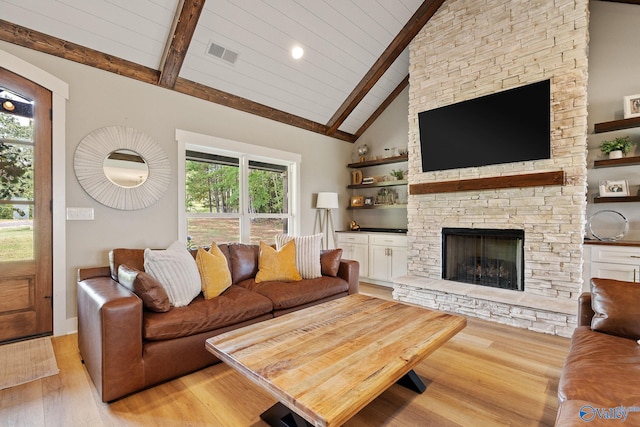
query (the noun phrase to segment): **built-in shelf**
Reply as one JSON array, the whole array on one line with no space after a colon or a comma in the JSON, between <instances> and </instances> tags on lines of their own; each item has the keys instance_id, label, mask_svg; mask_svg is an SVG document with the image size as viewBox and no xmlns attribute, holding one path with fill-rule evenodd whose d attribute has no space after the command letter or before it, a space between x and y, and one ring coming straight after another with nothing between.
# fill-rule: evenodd
<instances>
[{"instance_id":1,"label":"built-in shelf","mask_svg":"<svg viewBox=\"0 0 640 427\"><path fill-rule=\"evenodd\" d=\"M382 205L378 204L380 205L373 205L355 206L351 206L347 207L347 209L352 210L357 210L378 209L397 209L402 208L406 209L408 205L404 204Z\"/></svg>"},{"instance_id":2,"label":"built-in shelf","mask_svg":"<svg viewBox=\"0 0 640 427\"><path fill-rule=\"evenodd\" d=\"M635 196L610 197L601 197L595 196L592 203L619 203L636 202L640 202L640 195L636 194Z\"/></svg>"},{"instance_id":3,"label":"built-in shelf","mask_svg":"<svg viewBox=\"0 0 640 427\"><path fill-rule=\"evenodd\" d=\"M610 159L598 160L594 161L594 168L616 167L623 166L628 166L640 164L640 156L635 156L631 157L625 157L617 159Z\"/></svg>"},{"instance_id":4,"label":"built-in shelf","mask_svg":"<svg viewBox=\"0 0 640 427\"><path fill-rule=\"evenodd\" d=\"M380 165L396 163L408 161L408 155L404 155L400 156L397 156L378 159L361 162L351 163L347 165L350 168L360 168Z\"/></svg>"},{"instance_id":5,"label":"built-in shelf","mask_svg":"<svg viewBox=\"0 0 640 427\"><path fill-rule=\"evenodd\" d=\"M640 117L632 117L634 118L623 119L606 122L598 123L594 124L594 133L601 133L613 131L626 129L636 127L640 127Z\"/></svg>"},{"instance_id":6,"label":"built-in shelf","mask_svg":"<svg viewBox=\"0 0 640 427\"><path fill-rule=\"evenodd\" d=\"M398 180L394 181L384 181L375 183L367 184L356 184L348 185L348 189L357 189L377 187L400 186L409 184L407 180Z\"/></svg>"},{"instance_id":7,"label":"built-in shelf","mask_svg":"<svg viewBox=\"0 0 640 427\"><path fill-rule=\"evenodd\" d=\"M351 163L347 165L350 168L356 169L375 166L397 163L408 161L408 154L404 155L371 160L362 162ZM408 186L408 180L396 180L394 181L384 181L367 184L352 184L347 186L348 189L361 189L398 186ZM379 204L376 205L350 206L346 209L353 210L389 209L407 209L407 204L397 204L389 205Z\"/></svg>"},{"instance_id":8,"label":"built-in shelf","mask_svg":"<svg viewBox=\"0 0 640 427\"><path fill-rule=\"evenodd\" d=\"M623 119L599 123L594 124L594 133L601 133L633 128L640 127L640 117ZM607 159L594 161L594 169L637 165L640 164L640 156L634 156L632 157L625 157L617 159ZM640 202L640 194L633 195L635 196L613 197L593 197L593 204L602 203L619 203Z\"/></svg>"},{"instance_id":9,"label":"built-in shelf","mask_svg":"<svg viewBox=\"0 0 640 427\"><path fill-rule=\"evenodd\" d=\"M594 245L619 246L640 247L640 241L627 241L623 240L613 241L603 241L591 239L585 239L583 244Z\"/></svg>"}]
</instances>

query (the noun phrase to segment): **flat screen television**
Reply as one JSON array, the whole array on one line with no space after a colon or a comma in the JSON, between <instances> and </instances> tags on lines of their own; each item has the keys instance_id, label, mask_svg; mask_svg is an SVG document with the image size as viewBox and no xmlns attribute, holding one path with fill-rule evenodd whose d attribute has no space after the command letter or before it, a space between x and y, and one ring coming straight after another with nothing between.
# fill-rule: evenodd
<instances>
[{"instance_id":1,"label":"flat screen television","mask_svg":"<svg viewBox=\"0 0 640 427\"><path fill-rule=\"evenodd\" d=\"M422 168L423 172L455 169L543 159L550 159L550 80L539 82L418 113Z\"/></svg>"}]
</instances>

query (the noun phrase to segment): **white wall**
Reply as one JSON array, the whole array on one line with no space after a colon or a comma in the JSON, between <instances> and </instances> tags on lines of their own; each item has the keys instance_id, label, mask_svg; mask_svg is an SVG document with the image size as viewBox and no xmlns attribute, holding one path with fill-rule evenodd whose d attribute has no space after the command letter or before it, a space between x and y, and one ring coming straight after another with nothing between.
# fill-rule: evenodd
<instances>
[{"instance_id":1,"label":"white wall","mask_svg":"<svg viewBox=\"0 0 640 427\"><path fill-rule=\"evenodd\" d=\"M600 142L620 136L629 135L636 144L629 155L640 155L640 128L631 129L601 134L593 134L594 124L623 118L623 96L640 94L640 55L637 55L640 38L637 29L640 24L640 6L600 1L590 1L589 79L588 86L588 144L589 184L590 202L600 179L628 179L634 195L640 184L640 168L636 166L622 168L592 169L593 161L604 158L599 149ZM630 228L625 240L640 240L640 205L632 203L596 204L588 203L587 215L606 209L613 209L625 215L629 221Z\"/></svg>"},{"instance_id":2,"label":"white wall","mask_svg":"<svg viewBox=\"0 0 640 427\"><path fill-rule=\"evenodd\" d=\"M175 140L176 128L262 146L298 153L302 156L301 171L301 233L313 233L315 214L314 204L315 194L320 191L337 191L342 205L347 199L345 164L351 160L352 144L258 117L130 79L0 41L0 48L48 72L69 84L69 100L67 104L66 141L66 207L93 207L96 218L92 221L68 221L66 230L67 248L67 311L66 316L70 319L76 317L76 271L78 267L108 265L107 252L114 247L165 247L178 237L177 210L177 148ZM74 150L82 138L95 129L112 125L118 125L134 127L153 137L166 152L170 160L174 176L165 195L155 204L148 208L136 211L120 211L101 205L86 194L75 177L73 169ZM342 228L348 221L345 209L334 212L335 228Z\"/></svg>"},{"instance_id":3,"label":"white wall","mask_svg":"<svg viewBox=\"0 0 640 427\"><path fill-rule=\"evenodd\" d=\"M354 148L363 144L367 144L370 148L369 156L381 155L385 154L384 148L394 147L398 148L402 147L407 148L409 127L408 116L408 104L409 88L407 87L395 99L378 118L361 136L356 143ZM357 161L356 155L351 161Z\"/></svg>"}]
</instances>

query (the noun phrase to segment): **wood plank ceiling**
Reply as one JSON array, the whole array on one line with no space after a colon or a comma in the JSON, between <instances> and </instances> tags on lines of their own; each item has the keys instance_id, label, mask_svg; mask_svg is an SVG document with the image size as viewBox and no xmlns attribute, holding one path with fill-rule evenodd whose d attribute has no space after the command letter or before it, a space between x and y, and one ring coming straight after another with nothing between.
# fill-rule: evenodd
<instances>
[{"instance_id":1,"label":"wood plank ceiling","mask_svg":"<svg viewBox=\"0 0 640 427\"><path fill-rule=\"evenodd\" d=\"M408 44L445 1L440 0L208 0L5 0L0 0L0 40L19 45L263 117L353 143L408 84ZM305 49L305 56L296 62L288 52L296 43ZM605 0L639 5L640 0Z\"/></svg>"},{"instance_id":2,"label":"wood plank ceiling","mask_svg":"<svg viewBox=\"0 0 640 427\"><path fill-rule=\"evenodd\" d=\"M408 45L445 0L252 0L126 0L0 0L0 40L43 52L260 116L353 143L408 84ZM296 62L288 52L295 44L305 48L305 56ZM211 55L214 51L222 54L222 59Z\"/></svg>"}]
</instances>

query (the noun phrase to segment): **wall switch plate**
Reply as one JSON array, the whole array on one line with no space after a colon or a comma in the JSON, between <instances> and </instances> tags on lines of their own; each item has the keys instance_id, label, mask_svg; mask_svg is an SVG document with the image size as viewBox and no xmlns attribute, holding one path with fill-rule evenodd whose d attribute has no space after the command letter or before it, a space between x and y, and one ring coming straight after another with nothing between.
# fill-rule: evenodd
<instances>
[{"instance_id":1,"label":"wall switch plate","mask_svg":"<svg viewBox=\"0 0 640 427\"><path fill-rule=\"evenodd\" d=\"M66 211L66 220L94 220L94 209L92 208L72 207L68 207Z\"/></svg>"}]
</instances>

